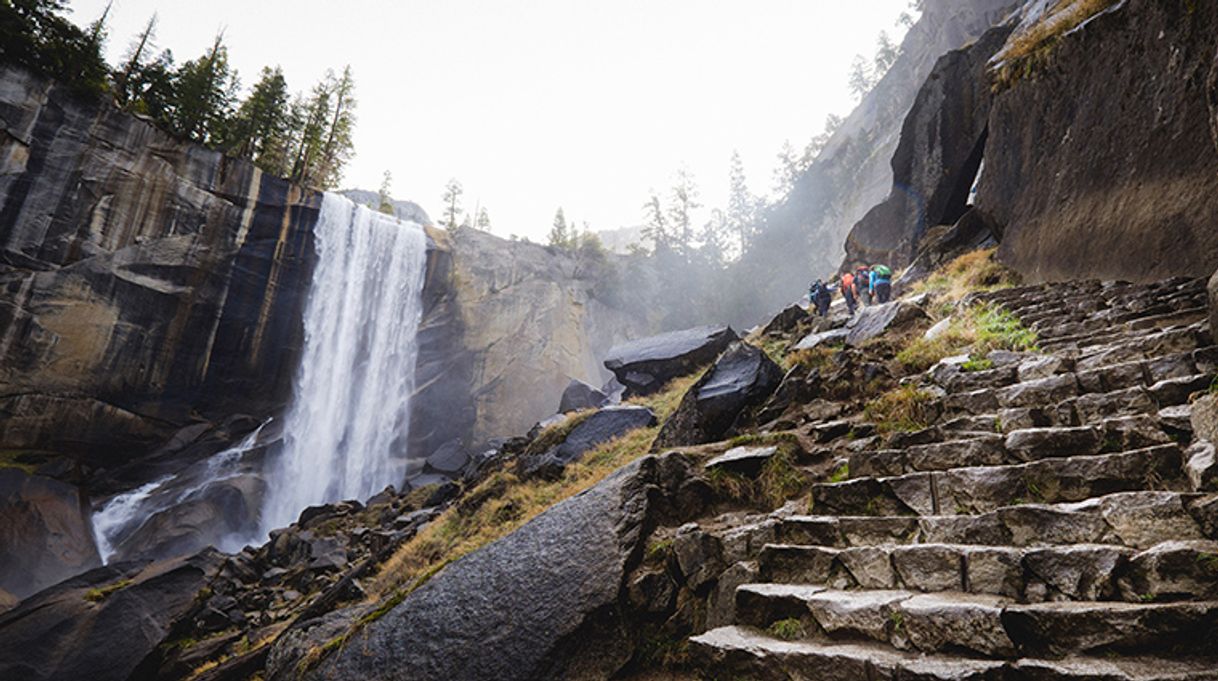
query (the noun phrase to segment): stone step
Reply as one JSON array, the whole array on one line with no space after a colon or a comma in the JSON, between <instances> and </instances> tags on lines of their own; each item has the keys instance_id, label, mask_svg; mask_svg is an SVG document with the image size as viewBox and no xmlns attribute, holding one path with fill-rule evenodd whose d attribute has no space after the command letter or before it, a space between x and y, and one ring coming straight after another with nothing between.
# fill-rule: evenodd
<instances>
[{"instance_id":1,"label":"stone step","mask_svg":"<svg viewBox=\"0 0 1218 681\"><path fill-rule=\"evenodd\" d=\"M957 468L941 472L924 472L888 477L862 477L838 483L817 483L812 486L813 509L819 514L858 515L956 515L981 513L1023 503L1049 503L1074 502L1118 492L1148 490L1182 490L1187 486L1182 469L1182 451L1174 444L1114 454L1045 459L1024 464Z\"/></svg>"},{"instance_id":2,"label":"stone step","mask_svg":"<svg viewBox=\"0 0 1218 681\"><path fill-rule=\"evenodd\" d=\"M1075 656L1059 660L1024 658L1007 661L973 659L947 655L931 655L900 651L880 643L795 640L781 640L749 627L729 626L714 629L690 639L690 652L694 663L712 679L787 679L802 681L860 681L873 679L921 681L1218 681L1218 666L1213 659L1183 657Z\"/></svg>"},{"instance_id":3,"label":"stone step","mask_svg":"<svg viewBox=\"0 0 1218 681\"><path fill-rule=\"evenodd\" d=\"M849 640L870 640L901 649L931 654L962 651L972 655L1004 659L1026 656L1055 657L1075 654L1191 652L1208 656L1218 655L1218 601L1167 603L1083 602L1079 601L1023 604L1001 597L955 592L918 594L900 590L836 590L804 585L746 584L736 590L736 623L766 629L781 621L800 620L807 638L814 641Z\"/></svg>"},{"instance_id":4,"label":"stone step","mask_svg":"<svg viewBox=\"0 0 1218 681\"><path fill-rule=\"evenodd\" d=\"M1140 449L1173 442L1161 428L1157 420L1145 415L1109 418L1095 426L1069 427L1020 427L1035 423L1040 419L1027 413L1024 418L1013 417L1008 413L998 418L1001 423L1015 425L1004 434L990 433L975 433L970 437L954 438L932 443L908 446L903 449L889 449L855 452L848 457L850 477L871 477L894 476L923 471L945 471L960 467L993 466L1024 463L1047 458L1061 458Z\"/></svg>"},{"instance_id":5,"label":"stone step","mask_svg":"<svg viewBox=\"0 0 1218 681\"><path fill-rule=\"evenodd\" d=\"M940 543L1026 547L1035 546L1081 544L1111 544L1146 550L1165 539L1198 540L1205 538L1204 519L1196 506L1203 497L1195 494L1141 491L1111 494L1079 503L1014 505L977 515L899 516L791 516L779 520L774 542L843 548L890 544Z\"/></svg>"},{"instance_id":6,"label":"stone step","mask_svg":"<svg viewBox=\"0 0 1218 681\"><path fill-rule=\"evenodd\" d=\"M887 544L846 548L768 543L757 556L761 581L780 584L806 584L841 590L854 589L905 590L919 592L957 591L1007 597L1019 602L1122 600L1129 602L1218 599L1218 541L1167 541L1144 551L1118 545L1088 544L1031 547L985 546L966 544Z\"/></svg>"}]
</instances>

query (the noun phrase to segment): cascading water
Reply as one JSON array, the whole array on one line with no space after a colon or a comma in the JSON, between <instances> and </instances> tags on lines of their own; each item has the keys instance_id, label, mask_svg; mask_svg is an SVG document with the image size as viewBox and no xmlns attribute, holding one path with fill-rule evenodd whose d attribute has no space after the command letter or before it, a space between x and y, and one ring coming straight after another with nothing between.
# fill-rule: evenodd
<instances>
[{"instance_id":1,"label":"cascading water","mask_svg":"<svg viewBox=\"0 0 1218 681\"><path fill-rule=\"evenodd\" d=\"M344 499L365 499L391 484L400 484L405 475L411 399L417 351L416 335L422 314L426 238L420 226L369 210L337 195L325 194L315 232L318 259L305 316L305 345L292 405L285 419L285 446L266 473L270 487L260 519L265 531L290 524L306 506Z\"/></svg>"}]
</instances>

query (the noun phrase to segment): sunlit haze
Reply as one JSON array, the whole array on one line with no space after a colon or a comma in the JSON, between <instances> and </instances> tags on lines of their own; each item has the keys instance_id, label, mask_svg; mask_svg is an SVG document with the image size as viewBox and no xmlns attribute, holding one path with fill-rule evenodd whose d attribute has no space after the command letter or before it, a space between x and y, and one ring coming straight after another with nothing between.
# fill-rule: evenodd
<instances>
[{"instance_id":1,"label":"sunlit haze","mask_svg":"<svg viewBox=\"0 0 1218 681\"><path fill-rule=\"evenodd\" d=\"M206 2L114 0L107 55L115 63L154 10L159 12L157 46L172 49L178 63L202 54L217 31L223 29L231 60L248 88L263 65L282 65L292 91L305 91L329 69L351 64L357 81L356 155L344 174L343 187L378 188L384 170L392 172L394 198L415 200L437 216L444 184L454 176L465 185L465 208L486 207L495 233L543 239L558 205L574 220L602 230L637 224L650 187L665 193L678 166L690 169L700 186L702 204L721 207L726 201L728 162L733 149L740 150L753 191L769 190L775 157L786 138L799 150L820 131L827 113L847 114L853 105L846 81L854 54L872 55L881 29L898 41L904 31L895 22L908 0L756 0L729 2L650 0L419 1L213 0ZM85 24L100 15L106 0L71 2L75 21Z\"/></svg>"}]
</instances>

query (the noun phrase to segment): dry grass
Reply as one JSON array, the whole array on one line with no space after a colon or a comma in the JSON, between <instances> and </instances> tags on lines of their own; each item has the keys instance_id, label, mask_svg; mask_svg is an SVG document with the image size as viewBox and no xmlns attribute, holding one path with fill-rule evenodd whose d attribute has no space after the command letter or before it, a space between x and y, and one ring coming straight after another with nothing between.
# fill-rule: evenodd
<instances>
[{"instance_id":1,"label":"dry grass","mask_svg":"<svg viewBox=\"0 0 1218 681\"><path fill-rule=\"evenodd\" d=\"M1014 34L995 58L1001 65L997 80L999 87L1008 87L1018 80L1029 75L1039 58L1061 37L1094 16L1116 4L1121 0L1058 0L1037 23Z\"/></svg>"},{"instance_id":2,"label":"dry grass","mask_svg":"<svg viewBox=\"0 0 1218 681\"><path fill-rule=\"evenodd\" d=\"M883 394L865 407L864 414L876 427L878 432L882 434L897 432L912 432L928 428L937 416L935 409L935 396L912 385L906 385Z\"/></svg>"},{"instance_id":3,"label":"dry grass","mask_svg":"<svg viewBox=\"0 0 1218 681\"><path fill-rule=\"evenodd\" d=\"M974 251L962 255L941 268L925 280L917 283L913 288L915 293L930 293L939 301L955 303L961 300L969 293L981 291L988 291L1011 287L1019 283L1018 275L995 260L997 248Z\"/></svg>"},{"instance_id":4,"label":"dry grass","mask_svg":"<svg viewBox=\"0 0 1218 681\"><path fill-rule=\"evenodd\" d=\"M777 509L791 499L802 495L806 490L810 481L806 474L796 464L797 445L785 440L775 442L780 449L765 463L756 479L719 468L711 469L707 474L708 480L722 498L768 510Z\"/></svg>"},{"instance_id":5,"label":"dry grass","mask_svg":"<svg viewBox=\"0 0 1218 681\"><path fill-rule=\"evenodd\" d=\"M368 589L374 600L420 586L420 578L429 577L447 564L515 530L557 503L591 487L622 466L648 453L659 428L653 427L634 431L598 447L584 455L581 460L566 467L562 478L556 481L523 480L507 470L495 473L466 494L464 498L477 503L460 503L446 511L400 548L382 567ZM661 393L629 401L653 409L661 423L675 410L684 394L701 375L700 371L689 376L674 380ZM554 428L569 430L570 418L567 422Z\"/></svg>"}]
</instances>

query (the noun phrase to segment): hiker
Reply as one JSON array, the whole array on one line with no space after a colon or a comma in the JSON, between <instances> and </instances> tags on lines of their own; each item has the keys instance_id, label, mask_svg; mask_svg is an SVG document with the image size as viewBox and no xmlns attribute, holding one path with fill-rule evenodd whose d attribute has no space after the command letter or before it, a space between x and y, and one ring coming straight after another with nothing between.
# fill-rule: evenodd
<instances>
[{"instance_id":1,"label":"hiker","mask_svg":"<svg viewBox=\"0 0 1218 681\"><path fill-rule=\"evenodd\" d=\"M854 276L849 270L841 275L841 291L851 317L855 314L857 306L854 285Z\"/></svg>"},{"instance_id":2,"label":"hiker","mask_svg":"<svg viewBox=\"0 0 1218 681\"><path fill-rule=\"evenodd\" d=\"M868 306L872 304L872 291L870 283L871 277L871 273L867 266L861 264L856 270L854 277L854 283L856 299Z\"/></svg>"},{"instance_id":3,"label":"hiker","mask_svg":"<svg viewBox=\"0 0 1218 681\"><path fill-rule=\"evenodd\" d=\"M891 295L891 286L892 270L886 265L878 264L871 267L871 288L873 289L876 300L881 304L889 302Z\"/></svg>"},{"instance_id":4,"label":"hiker","mask_svg":"<svg viewBox=\"0 0 1218 681\"><path fill-rule=\"evenodd\" d=\"M809 296L812 303L816 308L818 316L827 317L832 297L832 291L830 287L824 283L821 279L817 279L811 286L809 292Z\"/></svg>"}]
</instances>

